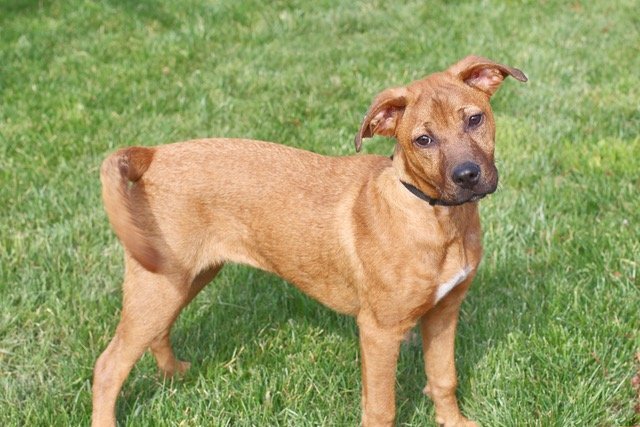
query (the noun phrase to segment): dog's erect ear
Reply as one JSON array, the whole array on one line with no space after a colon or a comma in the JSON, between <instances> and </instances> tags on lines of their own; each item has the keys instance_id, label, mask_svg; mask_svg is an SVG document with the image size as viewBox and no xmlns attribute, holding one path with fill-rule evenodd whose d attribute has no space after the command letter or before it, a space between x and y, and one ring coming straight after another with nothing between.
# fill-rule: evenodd
<instances>
[{"instance_id":1,"label":"dog's erect ear","mask_svg":"<svg viewBox=\"0 0 640 427\"><path fill-rule=\"evenodd\" d=\"M500 64L494 62L486 58L475 56L468 56L450 67L447 72L455 76L463 81L467 84L480 90L491 96L495 93L504 79L509 75L522 82L526 82L528 80L525 74L521 70Z\"/></svg>"},{"instance_id":2,"label":"dog's erect ear","mask_svg":"<svg viewBox=\"0 0 640 427\"><path fill-rule=\"evenodd\" d=\"M362 139L371 137L375 134L386 136L394 136L397 124L402 115L407 104L407 96L408 92L405 87L387 89L382 92L376 97L365 116L361 124L359 131L354 139L356 151L359 152L362 145Z\"/></svg>"}]
</instances>

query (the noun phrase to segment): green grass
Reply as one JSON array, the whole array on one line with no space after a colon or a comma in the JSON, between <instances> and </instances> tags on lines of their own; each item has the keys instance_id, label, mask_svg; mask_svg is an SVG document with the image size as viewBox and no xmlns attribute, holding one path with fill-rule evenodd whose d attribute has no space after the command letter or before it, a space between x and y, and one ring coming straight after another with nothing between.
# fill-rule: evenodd
<instances>
[{"instance_id":1,"label":"green grass","mask_svg":"<svg viewBox=\"0 0 640 427\"><path fill-rule=\"evenodd\" d=\"M472 52L524 69L531 80L524 86L509 78L493 101L498 126L497 153L501 177L500 191L482 203L486 257L463 308L457 343L460 401L464 412L487 426L628 426L640 424L631 379L640 368L633 358L640 349L640 115L639 111L640 23L636 0L573 2L549 1L366 2L316 1L68 1L0 0L0 387L0 425L88 425L90 414L90 384L93 364L114 332L120 308L121 250L101 208L98 168L102 158L116 147L135 144L149 145L207 136L248 137L276 141L326 154L345 155L353 153L352 138L374 94L443 68ZM134 369L119 399L118 418L123 425L358 425L360 413L360 379L355 321L330 312L274 277L242 267L230 267L186 309L176 326L173 339L179 356L194 363L185 380L162 383L148 354ZM398 375L398 425L433 425L433 407L420 391L424 383L419 346L409 345L402 349ZM390 154L391 142L380 137L366 143L364 151Z\"/></svg>"}]
</instances>

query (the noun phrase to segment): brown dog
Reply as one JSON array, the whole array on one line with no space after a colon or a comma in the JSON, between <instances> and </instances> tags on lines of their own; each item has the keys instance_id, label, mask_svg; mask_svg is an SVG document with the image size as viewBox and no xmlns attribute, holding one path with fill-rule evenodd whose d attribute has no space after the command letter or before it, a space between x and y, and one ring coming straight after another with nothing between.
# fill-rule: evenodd
<instances>
[{"instance_id":1,"label":"brown dog","mask_svg":"<svg viewBox=\"0 0 640 427\"><path fill-rule=\"evenodd\" d=\"M116 397L129 371L147 348L151 349L161 371L168 376L186 370L189 364L175 359L169 339L170 328L180 312L228 261L253 266L279 275L330 308L357 317L362 357L362 422L364 426L392 425L395 417L395 373L400 344L406 333L420 321L428 386L424 390L434 400L437 422L446 426L476 425L461 415L455 397L454 337L460 304L474 276L481 257L481 239L477 200L497 189L498 176L494 161L495 123L488 100L507 75L526 81L522 71L471 55L448 69L402 87L385 90L375 98L354 141L358 151L363 138L378 134L397 138L393 159L371 155L334 158L264 142L226 139L200 140L154 147L123 148L105 160L101 170L105 208L111 223L126 251L122 317L113 339L95 364L93 391L93 426L113 426Z\"/></svg>"}]
</instances>

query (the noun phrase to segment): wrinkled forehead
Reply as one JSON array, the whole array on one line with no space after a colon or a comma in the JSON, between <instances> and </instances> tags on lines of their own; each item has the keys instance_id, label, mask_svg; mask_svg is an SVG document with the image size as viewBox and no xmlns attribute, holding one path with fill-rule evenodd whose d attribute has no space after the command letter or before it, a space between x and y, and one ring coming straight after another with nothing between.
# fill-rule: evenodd
<instances>
[{"instance_id":1,"label":"wrinkled forehead","mask_svg":"<svg viewBox=\"0 0 640 427\"><path fill-rule=\"evenodd\" d=\"M413 97L411 104L412 108L424 114L429 114L435 120L446 118L438 116L447 116L469 109L477 108L483 111L488 103L487 99L466 84L455 78L444 73L438 73L427 78L412 83L408 88Z\"/></svg>"}]
</instances>

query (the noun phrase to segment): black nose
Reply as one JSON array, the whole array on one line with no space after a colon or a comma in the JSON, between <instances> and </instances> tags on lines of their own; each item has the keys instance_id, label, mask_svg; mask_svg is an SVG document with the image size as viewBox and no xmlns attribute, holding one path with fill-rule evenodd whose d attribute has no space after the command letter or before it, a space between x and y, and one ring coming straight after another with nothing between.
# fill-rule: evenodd
<instances>
[{"instance_id":1,"label":"black nose","mask_svg":"<svg viewBox=\"0 0 640 427\"><path fill-rule=\"evenodd\" d=\"M479 181L481 172L480 167L476 164L472 162L466 162L457 166L453 169L452 178L455 184L465 189L469 189L476 185Z\"/></svg>"}]
</instances>

